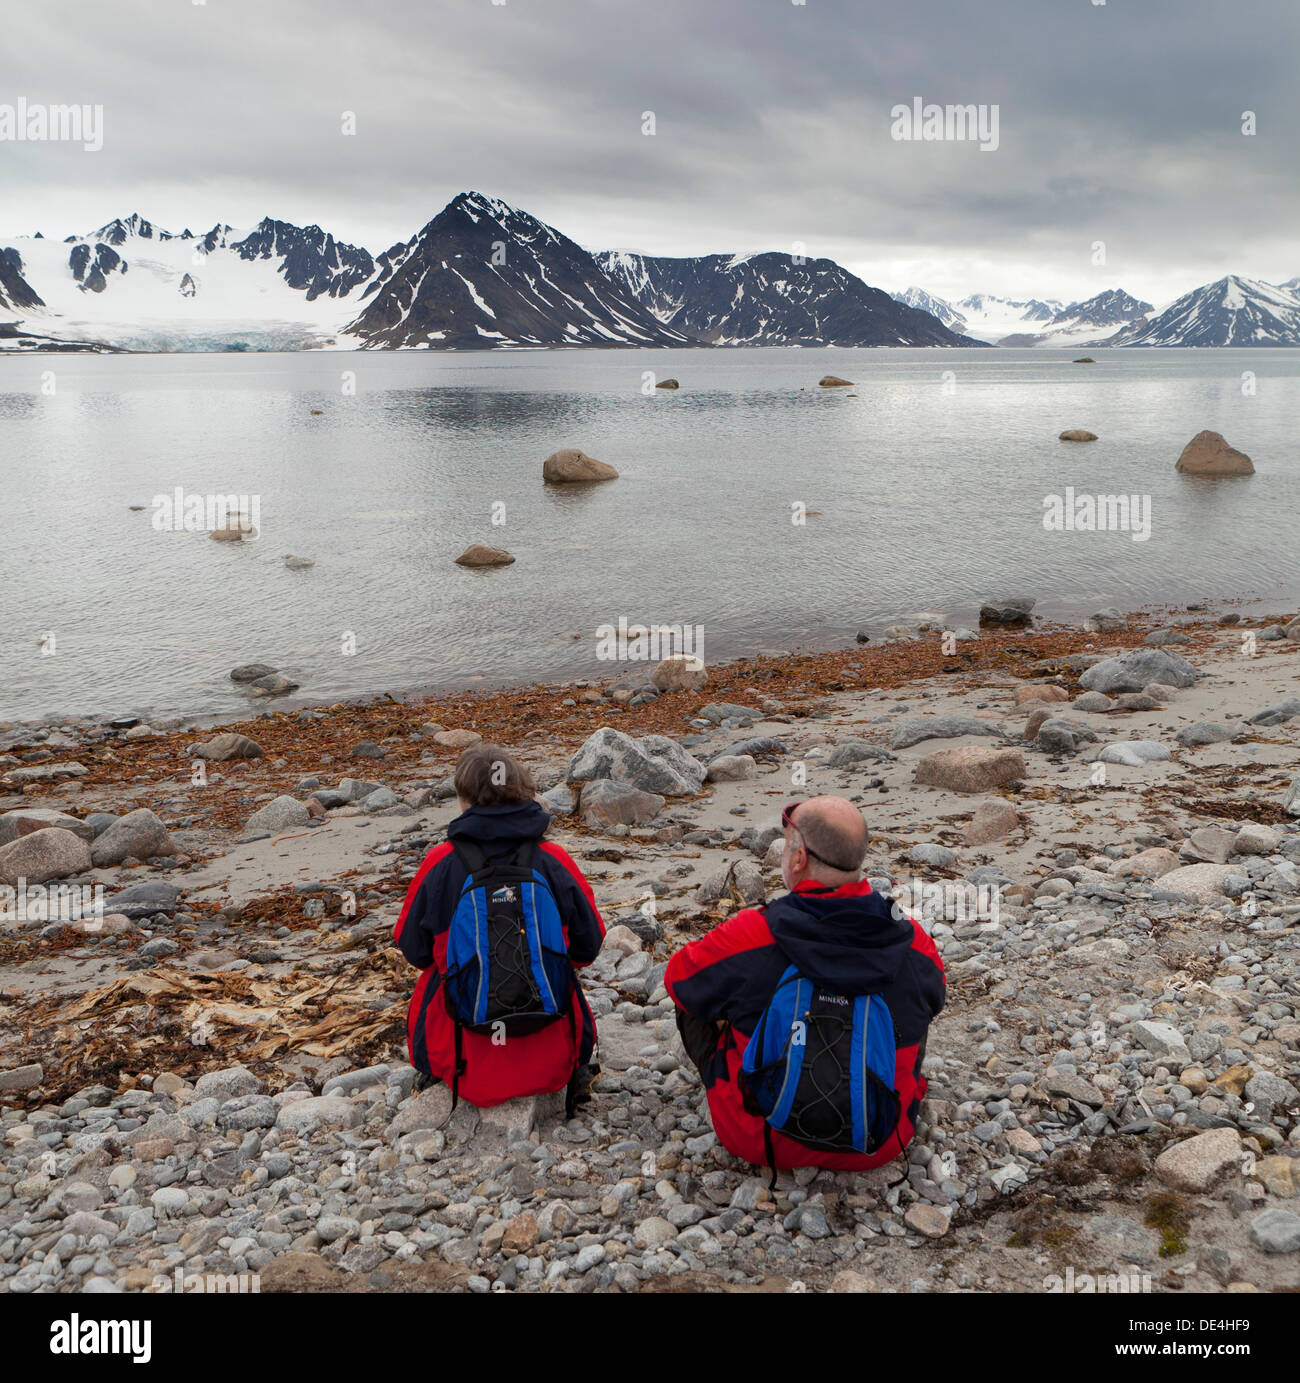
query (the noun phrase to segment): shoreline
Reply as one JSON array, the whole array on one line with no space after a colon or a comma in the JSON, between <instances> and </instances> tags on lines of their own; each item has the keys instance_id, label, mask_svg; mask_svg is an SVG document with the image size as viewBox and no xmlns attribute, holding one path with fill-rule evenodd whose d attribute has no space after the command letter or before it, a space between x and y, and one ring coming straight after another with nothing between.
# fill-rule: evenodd
<instances>
[{"instance_id":1,"label":"shoreline","mask_svg":"<svg viewBox=\"0 0 1300 1383\"><path fill-rule=\"evenodd\" d=\"M601 666L627 670L592 676L587 668L575 666L570 674L540 681L526 676L497 678L468 674L396 688L389 687L332 698L298 692L264 698L248 698L247 711L187 712L148 707L86 715L62 715L57 711L24 718L0 718L0 735L56 727L106 727L112 720L133 718L146 725L152 720L174 723L173 730L223 730L253 724L275 715L363 708L377 704L423 705L475 695L496 696L545 689L610 685L647 680L654 662L634 660ZM1184 601L1151 602L1124 613L1129 633L1142 633L1185 619L1195 624L1228 614L1239 614L1242 621L1258 621L1261 625L1293 618L1286 606L1268 605L1275 597L1245 595ZM823 648L793 648L767 653L739 654L706 664L711 679L746 664L764 665L782 663L815 667L820 661L889 653L908 646L903 642L879 639L874 633L871 642ZM1080 634L1095 640L1113 635L1089 634L1080 628L1089 601L1058 614L1036 617L1030 626L981 626L973 616L968 626L983 639L1032 636L1055 639ZM916 625L915 617L882 617L861 622L859 628L881 632L895 623ZM829 633L826 642L840 645L853 636L846 633ZM932 632L920 633L921 641L934 641ZM962 628L962 620L953 620L947 627ZM960 644L962 655L973 645Z\"/></svg>"},{"instance_id":2,"label":"shoreline","mask_svg":"<svg viewBox=\"0 0 1300 1383\"><path fill-rule=\"evenodd\" d=\"M1297 1209L1300 1115L1287 1101L1300 1076L1300 818L1282 803L1300 784L1300 713L1263 725L1251 718L1300 693L1300 640L1263 641L1245 657L1241 630L1204 611L1169 651L1146 645L1147 622L1104 634L1048 629L986 633L947 658L937 637L826 654L749 659L710 668L706 687L625 707L593 687L544 685L267 715L235 723L261 746L261 757L213 760L195 781L191 731L62 742L32 767L79 761L85 773L0 798L0 810L47 808L89 824L96 813L156 812L171 854L102 864L77 877L108 893L102 928L0 920L0 1137L21 1180L0 1212L0 1280L37 1281L48 1259L13 1229L74 1181L96 1187L114 1224L132 1223L94 1268L128 1291L148 1291L171 1229L115 1200L124 1183L146 1204L166 1189L210 1225L186 1271L258 1271L265 1291L364 1290L369 1272L388 1261L464 1291L469 1272L518 1290L566 1290L567 1237L595 1232L633 1292L686 1272L700 1289L737 1292L797 1279L811 1291L937 1290L1038 1291L1069 1263L1109 1274L1148 1264L1152 1291L1274 1290L1292 1281L1293 1255L1260 1249L1269 1216ZM924 1115L908 1158L864 1176L813 1173L777 1187L718 1148L661 979L668 956L738 910L784 891L773 852L783 802L825 791L860 803L871 837L865 872L874 886L941 903L923 917L947 969L947 1006L930 1031ZM438 1090L414 1095L405 1050L405 1010L416 976L390 944L408 882L458 811L447 780L461 749L442 727L501 741L554 793L550 834L583 869L609 929L605 949L582 979L597 1019L602 1069L590 1108L567 1124L540 1100L519 1102L527 1179L492 1180L502 1157L492 1110L449 1123ZM728 755L739 768L623 820L586 818L564 784L573 750L605 725L635 736L665 733L703 764ZM1133 651L1190 658L1200 677L1154 696L1078 701L1083 665ZM1016 776L970 792L925 780L920 763L952 749L1017 758ZM481 1186L494 1221L571 1215L514 1273L486 1221L459 1208ZM327 1185L328 1209L356 1226L335 1240L301 1215L286 1233L281 1195ZM1180 1171L1184 1138L1231 1139L1224 1179ZM1154 740L1165 754L1138 767L1110 757L1098 782L1098 749ZM1185 1224L1167 1261L1150 1206L1172 1204ZM362 1180L385 1211L415 1197L400 1233L380 1222ZM996 915L962 913L962 897L998 888ZM234 1259L216 1244L228 1222L250 1236ZM355 1151L366 1177L340 1181L330 1166ZM647 1154L657 1170L619 1201L610 1188L640 1174ZM1059 728L1050 740L1025 733L1037 713ZM670 1215L668 1248L641 1242ZM976 828L990 811L1004 820L991 835Z\"/></svg>"}]
</instances>

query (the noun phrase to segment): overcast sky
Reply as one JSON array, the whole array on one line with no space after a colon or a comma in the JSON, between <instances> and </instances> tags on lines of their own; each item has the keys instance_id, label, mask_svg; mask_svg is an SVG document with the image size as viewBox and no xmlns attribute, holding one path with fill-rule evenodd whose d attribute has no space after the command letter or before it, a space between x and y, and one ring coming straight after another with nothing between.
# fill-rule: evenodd
<instances>
[{"instance_id":1,"label":"overcast sky","mask_svg":"<svg viewBox=\"0 0 1300 1383\"><path fill-rule=\"evenodd\" d=\"M1291 0L806 0L323 0L5 0L0 102L102 103L105 147L97 154L60 144L0 143L0 235L81 233L135 209L169 229L252 224L265 215L317 225L376 252L413 234L458 191L473 187L530 210L589 248L622 247L670 255L804 246L891 290L913 282L946 297L976 291L1076 299L1116 285L1159 304L1230 271L1277 282L1299 273L1297 156L1300 145L1300 5ZM985 153L974 142L907 142L891 138L891 109L919 97L926 103L997 106L999 148ZM1255 112L1257 134L1242 135L1245 111ZM343 134L344 112L355 112L356 135ZM654 112L655 134L643 134L643 112Z\"/></svg>"}]
</instances>

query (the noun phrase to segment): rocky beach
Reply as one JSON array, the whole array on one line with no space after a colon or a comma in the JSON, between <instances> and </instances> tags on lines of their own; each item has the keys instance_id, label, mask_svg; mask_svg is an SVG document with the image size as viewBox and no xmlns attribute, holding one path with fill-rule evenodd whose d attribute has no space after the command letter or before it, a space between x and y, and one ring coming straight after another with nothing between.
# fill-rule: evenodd
<instances>
[{"instance_id":1,"label":"rocky beach","mask_svg":"<svg viewBox=\"0 0 1300 1383\"><path fill-rule=\"evenodd\" d=\"M1257 1292L1300 1287L1300 622L1293 609L1263 620L1198 607L1095 615L1081 627L1043 626L1015 601L987 608L980 630L947 630L941 617L889 628L885 644L712 665L619 663L616 679L277 711L214 728L174 719L149 725L86 720L0 726L0 884L27 894L0 919L0 1292L167 1292L212 1275L275 1291L1060 1291L1086 1275L1137 1291ZM740 908L780 893L780 807L811 793L840 793L860 804L873 835L866 873L932 931L947 969L948 1004L930 1032L922 1120L906 1158L870 1174L783 1173L777 1185L720 1149L661 980L672 951ZM405 1009L416 976L390 942L406 886L457 810L449 778L458 753L480 739L503 744L533 769L560 841L590 879L609 936L583 980L600 1029L593 1100L567 1123L557 1098L454 1110L443 1087L415 1093L405 1050Z\"/></svg>"}]
</instances>

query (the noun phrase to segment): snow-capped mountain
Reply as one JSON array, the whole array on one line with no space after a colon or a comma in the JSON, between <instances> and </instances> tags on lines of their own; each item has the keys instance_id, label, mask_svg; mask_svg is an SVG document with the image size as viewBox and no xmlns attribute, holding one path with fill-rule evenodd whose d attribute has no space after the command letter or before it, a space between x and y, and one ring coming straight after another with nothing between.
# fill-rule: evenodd
<instances>
[{"instance_id":1,"label":"snow-capped mountain","mask_svg":"<svg viewBox=\"0 0 1300 1383\"><path fill-rule=\"evenodd\" d=\"M196 350L410 348L470 349L580 345L623 346L747 345L858 346L1079 345L1300 345L1300 277L1278 286L1234 275L1190 292L1152 319L1152 307L1115 288L1078 303L974 294L954 304L913 286L893 296L870 286L833 261L770 253L669 258L619 251L590 253L529 213L477 192L463 192L411 238L375 256L320 229L267 218L248 230L220 223L203 233L173 233L135 213L62 241L35 236L0 242L0 350Z\"/></svg>"},{"instance_id":2,"label":"snow-capped mountain","mask_svg":"<svg viewBox=\"0 0 1300 1383\"><path fill-rule=\"evenodd\" d=\"M966 319L959 310L946 300L931 294L916 286L910 286L905 289L891 294L896 301L934 316L944 325L957 332L964 332L967 327Z\"/></svg>"},{"instance_id":3,"label":"snow-capped mountain","mask_svg":"<svg viewBox=\"0 0 1300 1383\"><path fill-rule=\"evenodd\" d=\"M1138 300L1120 289L1111 289L1063 308L1050 318L1036 331L1009 334L1000 340L999 345L1010 347L1035 346L1069 346L1095 340L1100 329L1122 326L1139 320L1152 309L1152 304Z\"/></svg>"},{"instance_id":4,"label":"snow-capped mountain","mask_svg":"<svg viewBox=\"0 0 1300 1383\"><path fill-rule=\"evenodd\" d=\"M1300 297L1294 292L1254 279L1231 275L1185 294L1149 321L1144 318L1096 344L1111 346L1170 346L1201 347L1300 346Z\"/></svg>"},{"instance_id":5,"label":"snow-capped mountain","mask_svg":"<svg viewBox=\"0 0 1300 1383\"><path fill-rule=\"evenodd\" d=\"M928 313L899 302L880 289L873 288L830 259L802 259L780 252L730 256L723 254L681 258L647 256L621 251L608 251L597 255L597 262L666 325L701 342L718 345L885 346L950 346L983 344L953 332Z\"/></svg>"},{"instance_id":6,"label":"snow-capped mountain","mask_svg":"<svg viewBox=\"0 0 1300 1383\"><path fill-rule=\"evenodd\" d=\"M677 346L691 344L689 338L665 326L618 283L609 277L586 250L531 215L475 191L458 195L405 246L388 253L376 278L360 295L365 307L346 330L366 347L445 347L601 345Z\"/></svg>"},{"instance_id":7,"label":"snow-capped mountain","mask_svg":"<svg viewBox=\"0 0 1300 1383\"><path fill-rule=\"evenodd\" d=\"M1025 333L1043 329L1032 324L1049 322L1065 305L1058 300L1012 300L990 294L976 293L952 305L966 320L966 331L971 335L985 341L1000 343L1003 338L1014 333Z\"/></svg>"},{"instance_id":8,"label":"snow-capped mountain","mask_svg":"<svg viewBox=\"0 0 1300 1383\"><path fill-rule=\"evenodd\" d=\"M221 224L198 236L188 229L176 235L135 214L109 222L87 236L71 236L61 242L36 236L11 242L0 253L12 265L16 260L35 302L20 302L0 279L0 289L11 311L23 307L24 330L52 335L71 342L97 343L142 350L243 349L295 349L331 343L355 311L346 297L375 274L375 264L367 251L339 242L316 226L301 228L267 218L249 232Z\"/></svg>"},{"instance_id":9,"label":"snow-capped mountain","mask_svg":"<svg viewBox=\"0 0 1300 1383\"><path fill-rule=\"evenodd\" d=\"M20 314L41 308L45 305L23 275L25 266L20 251L12 248L0 249L0 312Z\"/></svg>"}]
</instances>

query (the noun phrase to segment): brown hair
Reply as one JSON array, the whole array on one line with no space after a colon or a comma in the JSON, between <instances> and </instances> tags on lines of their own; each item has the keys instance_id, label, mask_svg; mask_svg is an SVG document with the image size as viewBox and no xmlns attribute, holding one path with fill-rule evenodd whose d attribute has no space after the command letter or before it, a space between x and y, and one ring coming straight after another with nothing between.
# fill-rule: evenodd
<instances>
[{"instance_id":1,"label":"brown hair","mask_svg":"<svg viewBox=\"0 0 1300 1383\"><path fill-rule=\"evenodd\" d=\"M481 744L465 751L457 762L453 781L457 796L472 806L501 805L533 801L537 791L532 774L499 745Z\"/></svg>"}]
</instances>

